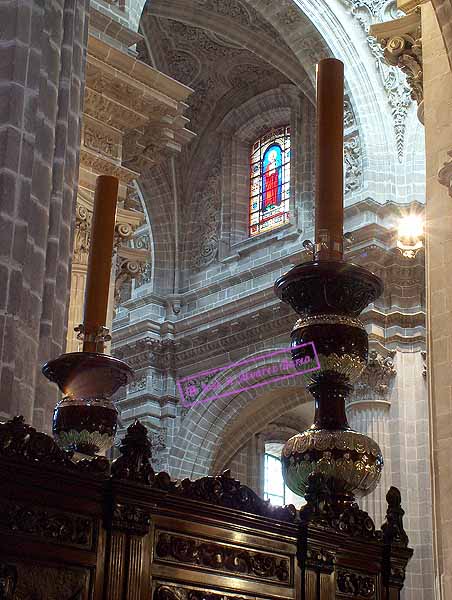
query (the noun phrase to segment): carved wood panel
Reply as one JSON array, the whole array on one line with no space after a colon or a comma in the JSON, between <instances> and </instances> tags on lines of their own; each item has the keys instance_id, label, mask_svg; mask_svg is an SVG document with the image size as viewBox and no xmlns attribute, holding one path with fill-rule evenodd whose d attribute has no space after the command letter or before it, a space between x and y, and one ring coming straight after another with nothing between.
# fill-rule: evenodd
<instances>
[{"instance_id":1,"label":"carved wood panel","mask_svg":"<svg viewBox=\"0 0 452 600\"><path fill-rule=\"evenodd\" d=\"M290 557L284 555L258 551L242 546L228 545L207 539L203 539L156 530L154 540L156 561L175 562L179 564L213 571L224 574L256 579L260 581L266 580L288 586L292 581L292 567Z\"/></svg>"},{"instance_id":2,"label":"carved wood panel","mask_svg":"<svg viewBox=\"0 0 452 600\"><path fill-rule=\"evenodd\" d=\"M18 562L12 563L17 571L17 581L14 593L6 600L88 600L90 593L90 570L86 568L62 567L49 567L34 563L33 564Z\"/></svg>"},{"instance_id":3,"label":"carved wood panel","mask_svg":"<svg viewBox=\"0 0 452 600\"><path fill-rule=\"evenodd\" d=\"M218 590L207 590L183 584L175 584L157 581L154 586L152 600L257 600L257 597L253 595L235 594ZM266 596L266 600L272 600L272 598Z\"/></svg>"},{"instance_id":4,"label":"carved wood panel","mask_svg":"<svg viewBox=\"0 0 452 600\"><path fill-rule=\"evenodd\" d=\"M38 538L53 543L91 550L93 546L94 536L94 524L92 519L79 515L21 503L2 499L0 503L0 532L21 534L29 538Z\"/></svg>"}]
</instances>

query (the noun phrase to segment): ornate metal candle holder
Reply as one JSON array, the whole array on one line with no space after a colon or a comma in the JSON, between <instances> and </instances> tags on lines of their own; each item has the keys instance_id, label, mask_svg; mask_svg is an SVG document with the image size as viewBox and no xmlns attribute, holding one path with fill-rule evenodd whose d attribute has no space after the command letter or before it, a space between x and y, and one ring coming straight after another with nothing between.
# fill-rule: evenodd
<instances>
[{"instance_id":1,"label":"ornate metal candle holder","mask_svg":"<svg viewBox=\"0 0 452 600\"><path fill-rule=\"evenodd\" d=\"M76 352L63 355L45 364L42 370L44 375L51 381L56 383L63 394L63 398L55 407L53 418L53 433L58 445L64 449L91 456L108 449L112 446L116 431L118 413L110 397L120 388L133 380L133 371L127 364L111 356L96 352Z\"/></svg>"},{"instance_id":2,"label":"ornate metal candle holder","mask_svg":"<svg viewBox=\"0 0 452 600\"><path fill-rule=\"evenodd\" d=\"M364 268L338 260L315 260L296 267L275 281L275 291L282 301L289 303L300 316L291 333L292 357L296 365L305 349L298 346L313 341L320 361L320 369L306 374L307 388L315 400L315 417L313 425L307 430L291 438L283 448L282 459L284 479L291 490L304 497L308 489L308 480L311 474L321 474L327 482L335 502L341 505L353 503L355 496L364 496L375 489L379 481L383 464L383 458L379 447L371 438L350 429L345 412L345 400L352 390L354 383L366 366L368 354L368 337L363 325L358 317L364 308L381 294L383 288L381 280Z\"/></svg>"}]
</instances>

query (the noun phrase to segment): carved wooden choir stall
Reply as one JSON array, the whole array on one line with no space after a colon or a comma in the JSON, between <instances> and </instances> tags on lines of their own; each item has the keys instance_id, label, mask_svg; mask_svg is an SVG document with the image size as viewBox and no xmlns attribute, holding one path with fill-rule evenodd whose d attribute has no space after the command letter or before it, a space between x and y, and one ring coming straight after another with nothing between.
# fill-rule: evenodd
<instances>
[{"instance_id":1,"label":"carved wooden choir stall","mask_svg":"<svg viewBox=\"0 0 452 600\"><path fill-rule=\"evenodd\" d=\"M383 464L381 452L375 441L349 428L345 413L345 401L367 362L369 338L358 315L382 293L382 282L369 271L343 261L343 64L334 59L325 59L318 67L316 227L312 260L295 267L275 282L275 293L300 315L291 333L291 350L296 368L302 368L308 349L315 345L319 368L300 374L316 403L314 425L287 441L281 457L286 485L307 500L303 508L274 507L225 473L196 480L173 481L167 473L155 473L151 466L151 448L146 429L139 421L130 426L114 462L99 454L112 446L118 417L111 395L132 380L133 373L125 363L103 353L107 332L105 327L117 191L114 178L100 177L96 190L84 324L78 329L85 342L83 352L68 353L44 365L43 373L58 385L63 396L54 411L54 439L31 428L20 416L0 425L0 599L41 600L268 600L399 599L411 553L404 528L400 494L396 488L389 489L386 521L379 530L354 499L372 492L378 484Z\"/></svg>"}]
</instances>

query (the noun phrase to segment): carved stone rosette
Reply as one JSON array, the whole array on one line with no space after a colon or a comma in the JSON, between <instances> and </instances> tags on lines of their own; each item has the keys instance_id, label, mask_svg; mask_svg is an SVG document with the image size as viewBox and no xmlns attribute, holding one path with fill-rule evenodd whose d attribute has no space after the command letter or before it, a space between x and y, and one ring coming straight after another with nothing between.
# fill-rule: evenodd
<instances>
[{"instance_id":1,"label":"carved stone rosette","mask_svg":"<svg viewBox=\"0 0 452 600\"><path fill-rule=\"evenodd\" d=\"M305 496L308 490L310 476L316 474L324 476L339 510L345 505L353 506L355 495L364 496L374 490L379 481L383 464L383 458L379 446L367 436L350 430L345 413L345 400L352 390L355 382L366 366L368 355L368 341L367 334L358 317L362 310L382 293L382 284L379 278L361 267L340 261L310 261L297 266L275 282L275 292L285 302L289 303L300 316L291 334L292 357L296 366L306 350L303 344L314 343L321 367L307 375L307 389L314 396L316 408L314 423L308 430L291 438L285 445L282 455L283 475L288 487L297 494Z\"/></svg>"}]
</instances>

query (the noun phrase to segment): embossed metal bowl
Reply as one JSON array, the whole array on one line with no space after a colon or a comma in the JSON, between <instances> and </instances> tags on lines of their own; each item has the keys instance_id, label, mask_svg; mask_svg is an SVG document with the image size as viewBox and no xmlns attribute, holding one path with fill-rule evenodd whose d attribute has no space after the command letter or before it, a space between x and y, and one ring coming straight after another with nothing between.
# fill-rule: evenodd
<instances>
[{"instance_id":1,"label":"embossed metal bowl","mask_svg":"<svg viewBox=\"0 0 452 600\"><path fill-rule=\"evenodd\" d=\"M357 380L362 373L366 365L368 356L368 338L363 324L358 318L335 314L322 314L300 318L296 323L291 334L291 351L295 364L306 343L313 342L321 368L303 375L307 385L318 382L326 373L334 374L338 382L351 385Z\"/></svg>"},{"instance_id":2,"label":"embossed metal bowl","mask_svg":"<svg viewBox=\"0 0 452 600\"><path fill-rule=\"evenodd\" d=\"M62 355L56 359L45 364L42 370L44 375L51 381L56 382L63 394L63 398L55 407L53 418L53 431L54 437L59 446L66 450L72 450L81 454L92 455L109 449L113 444L116 431L118 413L110 397L121 387L133 380L133 371L127 364L113 357L99 353L77 352Z\"/></svg>"},{"instance_id":3,"label":"embossed metal bowl","mask_svg":"<svg viewBox=\"0 0 452 600\"><path fill-rule=\"evenodd\" d=\"M289 439L282 450L282 467L284 480L287 486L296 494L304 496L307 490L308 477L312 473L320 473L331 482L336 497L350 498L354 496L362 497L372 492L377 486L380 479L383 466L383 456L377 443L367 436L352 430L328 430L311 428Z\"/></svg>"}]
</instances>

